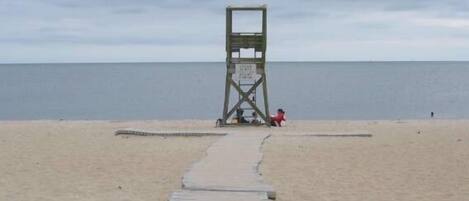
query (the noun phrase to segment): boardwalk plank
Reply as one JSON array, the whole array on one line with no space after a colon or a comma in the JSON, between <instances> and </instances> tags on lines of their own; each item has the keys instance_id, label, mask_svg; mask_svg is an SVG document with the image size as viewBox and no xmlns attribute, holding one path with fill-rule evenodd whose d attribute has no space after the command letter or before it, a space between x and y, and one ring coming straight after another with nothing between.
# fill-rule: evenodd
<instances>
[{"instance_id":1,"label":"boardwalk plank","mask_svg":"<svg viewBox=\"0 0 469 201\"><path fill-rule=\"evenodd\" d=\"M224 196L247 196L246 199L242 197L232 199L236 200L260 200L275 199L275 192L272 187L264 182L258 170L262 157L261 147L265 139L270 136L266 134L243 133L245 134L236 133L227 135L208 148L206 157L195 163L186 173L183 178L183 191L174 193L170 201L191 200L190 196L197 196L193 198L198 201L199 197L210 196L214 196L218 198L212 200L226 200L217 197ZM258 195L263 195L264 197Z\"/></svg>"}]
</instances>

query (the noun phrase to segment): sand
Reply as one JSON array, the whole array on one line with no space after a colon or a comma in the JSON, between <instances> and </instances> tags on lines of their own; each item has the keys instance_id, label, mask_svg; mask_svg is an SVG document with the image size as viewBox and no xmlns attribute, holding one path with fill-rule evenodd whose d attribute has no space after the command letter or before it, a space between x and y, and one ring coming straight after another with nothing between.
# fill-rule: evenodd
<instances>
[{"instance_id":1,"label":"sand","mask_svg":"<svg viewBox=\"0 0 469 201\"><path fill-rule=\"evenodd\" d=\"M92 200L101 201L136 201L142 200L165 201L174 190L180 188L182 175L191 164L203 156L208 146L219 137L168 137L114 136L113 131L119 128L130 126L150 127L155 126L167 125L163 123L139 122L75 122L41 121L39 122L4 122L0 124L0 200L11 201L41 200L48 201L88 201Z\"/></svg>"},{"instance_id":2,"label":"sand","mask_svg":"<svg viewBox=\"0 0 469 201\"><path fill-rule=\"evenodd\" d=\"M434 121L367 121L349 122L345 121L331 122L293 122L285 130L286 135L280 134L273 135L264 146L264 159L261 169L263 176L277 191L277 200L282 201L313 200L327 201L332 200L356 201L371 200L389 201L393 200L406 201L458 201L469 200L469 121L454 121L436 120ZM293 130L306 133L310 131L318 132L323 131L344 131L369 130L374 136L370 138L307 137L289 136L288 132Z\"/></svg>"},{"instance_id":3,"label":"sand","mask_svg":"<svg viewBox=\"0 0 469 201\"><path fill-rule=\"evenodd\" d=\"M389 121L290 121L285 128L214 128L214 121L188 121L23 121L0 122L0 200L74 200L78 201L99 200L148 200L165 201L172 192L180 189L182 175L192 163L202 158L210 145L220 137L171 137L141 136L113 136L116 129L134 128L163 131L227 132L253 132L273 134L263 146L264 159L261 165L262 177L277 190L277 197L279 201L316 200L381 200L463 201L469 199L469 120ZM345 133L349 132L368 132L374 135L370 138L310 137L298 135L316 133Z\"/></svg>"}]
</instances>

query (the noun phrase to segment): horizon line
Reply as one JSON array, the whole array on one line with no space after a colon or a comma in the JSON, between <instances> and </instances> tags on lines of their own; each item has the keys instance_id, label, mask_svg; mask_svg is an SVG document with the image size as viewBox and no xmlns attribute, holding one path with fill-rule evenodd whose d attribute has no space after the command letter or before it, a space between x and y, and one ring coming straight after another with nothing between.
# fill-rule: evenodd
<instances>
[{"instance_id":1,"label":"horizon line","mask_svg":"<svg viewBox=\"0 0 469 201\"><path fill-rule=\"evenodd\" d=\"M386 62L469 62L469 60L336 60L338 61L330 60L295 60L291 61L281 60L274 60L270 61L266 61L267 63L271 62L282 63L282 62L287 63L341 63L365 63L367 62L372 63L377 62L375 63ZM141 63L198 63L224 63L227 61L140 61L142 62L136 61L111 61L107 62L101 61L95 62L14 62L0 63L0 65L6 65L19 64L17 65L26 64L120 64Z\"/></svg>"}]
</instances>

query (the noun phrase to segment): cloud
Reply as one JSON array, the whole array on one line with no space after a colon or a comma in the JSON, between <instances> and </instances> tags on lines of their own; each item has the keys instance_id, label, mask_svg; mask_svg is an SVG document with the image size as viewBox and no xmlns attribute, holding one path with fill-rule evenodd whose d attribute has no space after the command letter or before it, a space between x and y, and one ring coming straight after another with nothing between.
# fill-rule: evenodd
<instances>
[{"instance_id":1,"label":"cloud","mask_svg":"<svg viewBox=\"0 0 469 201\"><path fill-rule=\"evenodd\" d=\"M428 26L441 27L458 28L469 29L469 19L459 19L431 18L426 18L422 19L415 19L414 21L417 25L422 26Z\"/></svg>"},{"instance_id":2,"label":"cloud","mask_svg":"<svg viewBox=\"0 0 469 201\"><path fill-rule=\"evenodd\" d=\"M22 1L1 1L0 6L0 22L3 26L0 30L0 62L42 62L62 60L68 62L90 59L105 61L115 61L120 59L109 51L117 48L125 60L139 61L144 54L147 61L151 54L154 61L224 60L225 20L225 7L229 4L252 4L253 1L242 0L236 1L156 0L80 0L24 0ZM290 1L273 0L269 1L254 1L254 3L267 3L269 16L268 34L269 60L354 60L358 59L375 60L380 58L432 60L436 58L454 59L454 55L462 55L469 47L467 39L469 20L469 1L463 0L440 1L436 0L396 0L392 1L358 0L354 1L340 0L323 1L317 0L296 0ZM355 47L360 50L360 55L343 50L340 44L351 51ZM74 50L68 54L57 54L57 51ZM196 49L205 50L206 54L194 53ZM459 56L458 59L469 59L469 56ZM321 47L328 51L315 51ZM107 50L99 54L94 50ZM400 48L409 50L402 54ZM414 45L409 49L409 43Z\"/></svg>"},{"instance_id":3,"label":"cloud","mask_svg":"<svg viewBox=\"0 0 469 201\"><path fill-rule=\"evenodd\" d=\"M123 8L119 9L116 9L112 11L114 15L115 14L119 14L117 15L124 14L141 14L145 12L145 9L141 8Z\"/></svg>"}]
</instances>

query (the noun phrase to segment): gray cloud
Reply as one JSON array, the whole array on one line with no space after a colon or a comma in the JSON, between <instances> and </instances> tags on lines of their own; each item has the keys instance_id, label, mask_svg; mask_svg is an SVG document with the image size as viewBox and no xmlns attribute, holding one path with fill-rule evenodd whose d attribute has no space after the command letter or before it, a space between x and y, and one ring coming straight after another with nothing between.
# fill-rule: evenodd
<instances>
[{"instance_id":1,"label":"gray cloud","mask_svg":"<svg viewBox=\"0 0 469 201\"><path fill-rule=\"evenodd\" d=\"M119 48L122 54L128 54L127 58L136 58L150 50L155 52L154 61L173 59L178 60L223 60L224 51L225 7L228 3L241 4L252 4L252 1L230 1L164 0L160 1L150 0L80 0L46 0L40 1L25 0L21 1L1 1L0 6L0 22L3 26L0 30L0 63L5 61L22 62L46 62L49 57L56 62L57 47L84 50L86 46L97 49ZM376 60L380 58L392 58L397 60L442 58L455 59L453 55L465 55L460 52L469 50L469 11L469 1L465 0L440 1L436 0L396 0L392 1L358 0L354 1L340 0L323 1L317 0L299 0L287 1L274 0L270 1L255 1L255 3L267 3L269 7L269 54L270 60L361 60ZM89 58L105 61L112 61L117 58L102 53L98 59L86 51L59 57L64 61L82 60ZM192 54L179 54L176 58L173 52L185 52L186 49L204 49L208 55ZM388 56L401 49L407 48L406 55L394 53L400 57ZM360 54L352 52L354 48L360 49ZM346 48L351 51L344 56ZM41 53L33 54L39 48ZM170 47L173 51L164 51Z\"/></svg>"},{"instance_id":2,"label":"gray cloud","mask_svg":"<svg viewBox=\"0 0 469 201\"><path fill-rule=\"evenodd\" d=\"M145 12L146 10L142 8L123 8L119 9L115 9L111 12L114 14L120 15L121 14L141 14Z\"/></svg>"}]
</instances>

